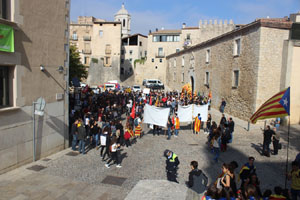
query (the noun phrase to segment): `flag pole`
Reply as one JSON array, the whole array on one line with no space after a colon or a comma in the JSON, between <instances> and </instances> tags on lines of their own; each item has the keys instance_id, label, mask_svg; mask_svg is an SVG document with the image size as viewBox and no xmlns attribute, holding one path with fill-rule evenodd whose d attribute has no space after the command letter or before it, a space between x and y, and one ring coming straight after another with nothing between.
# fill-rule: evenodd
<instances>
[{"instance_id":1,"label":"flag pole","mask_svg":"<svg viewBox=\"0 0 300 200\"><path fill-rule=\"evenodd\" d=\"M286 166L286 170L285 185L285 189L287 189L287 185L288 171L288 165L289 151L289 141L290 127L290 115L288 118L288 131L287 146L287 151Z\"/></svg>"}]
</instances>

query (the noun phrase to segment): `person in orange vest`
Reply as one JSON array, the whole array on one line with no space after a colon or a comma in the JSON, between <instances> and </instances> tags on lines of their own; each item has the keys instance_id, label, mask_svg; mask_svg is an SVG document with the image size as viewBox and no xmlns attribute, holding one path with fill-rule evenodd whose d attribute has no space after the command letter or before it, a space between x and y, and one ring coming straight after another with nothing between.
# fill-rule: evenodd
<instances>
[{"instance_id":1,"label":"person in orange vest","mask_svg":"<svg viewBox=\"0 0 300 200\"><path fill-rule=\"evenodd\" d=\"M137 127L135 129L135 137L139 137L140 139L141 135L142 129L141 127L141 123L139 123Z\"/></svg>"},{"instance_id":2,"label":"person in orange vest","mask_svg":"<svg viewBox=\"0 0 300 200\"><path fill-rule=\"evenodd\" d=\"M179 132L180 126L179 118L176 112L175 115L172 119L172 122L174 126L174 137L177 137Z\"/></svg>"},{"instance_id":3,"label":"person in orange vest","mask_svg":"<svg viewBox=\"0 0 300 200\"><path fill-rule=\"evenodd\" d=\"M201 119L200 112L196 118L195 116L194 127L194 134L197 133L195 134L199 134L201 125Z\"/></svg>"}]
</instances>

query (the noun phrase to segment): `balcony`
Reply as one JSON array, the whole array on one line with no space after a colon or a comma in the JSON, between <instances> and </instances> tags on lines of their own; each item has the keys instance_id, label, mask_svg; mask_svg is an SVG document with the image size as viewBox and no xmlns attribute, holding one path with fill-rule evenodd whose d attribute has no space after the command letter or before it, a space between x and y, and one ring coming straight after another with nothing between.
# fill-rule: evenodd
<instances>
[{"instance_id":1,"label":"balcony","mask_svg":"<svg viewBox=\"0 0 300 200\"><path fill-rule=\"evenodd\" d=\"M158 58L164 58L165 57L165 53L163 52L159 52L155 54L155 57Z\"/></svg>"},{"instance_id":2,"label":"balcony","mask_svg":"<svg viewBox=\"0 0 300 200\"><path fill-rule=\"evenodd\" d=\"M85 54L91 54L91 49L86 49L82 50L82 53Z\"/></svg>"},{"instance_id":3,"label":"balcony","mask_svg":"<svg viewBox=\"0 0 300 200\"><path fill-rule=\"evenodd\" d=\"M83 36L83 40L86 41L91 41L91 36Z\"/></svg>"}]
</instances>

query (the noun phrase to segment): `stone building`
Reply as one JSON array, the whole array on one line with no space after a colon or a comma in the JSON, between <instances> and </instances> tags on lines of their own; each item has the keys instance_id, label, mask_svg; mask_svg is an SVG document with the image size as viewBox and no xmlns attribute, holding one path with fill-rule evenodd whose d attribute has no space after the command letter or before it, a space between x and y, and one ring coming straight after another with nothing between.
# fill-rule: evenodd
<instances>
[{"instance_id":1,"label":"stone building","mask_svg":"<svg viewBox=\"0 0 300 200\"><path fill-rule=\"evenodd\" d=\"M0 161L0 174L17 167L26 163L32 162L33 158L33 141L35 141L36 145L36 160L68 147L68 141L69 137L68 128L68 83L69 47L68 43L69 29L69 18L70 0L53 0L49 1L41 0L0 0L0 31L1 35L0 46ZM33 104L39 97L43 97L46 104L43 117L36 115L35 123L37 127L33 127ZM33 129L36 133L36 137L33 139Z\"/></svg>"},{"instance_id":2,"label":"stone building","mask_svg":"<svg viewBox=\"0 0 300 200\"><path fill-rule=\"evenodd\" d=\"M217 22L216 19L214 22L205 20L204 21L200 20L198 27L187 27L185 23L183 23L182 28L177 30L159 30L157 28L155 32L149 32L148 38L147 49L147 60L145 64L137 64L135 71L135 81L140 84L142 83L143 79L147 79L152 78L159 79L166 84L166 70L167 72L166 56L191 47L193 45L230 31L234 29L235 26L231 19L229 22L226 20Z\"/></svg>"},{"instance_id":3,"label":"stone building","mask_svg":"<svg viewBox=\"0 0 300 200\"><path fill-rule=\"evenodd\" d=\"M135 34L130 36L122 38L121 57L121 70L120 72L121 80L124 81L135 74L133 74L135 67L136 63L141 63L145 62L147 55L147 36L140 34Z\"/></svg>"},{"instance_id":4,"label":"stone building","mask_svg":"<svg viewBox=\"0 0 300 200\"><path fill-rule=\"evenodd\" d=\"M212 106L218 108L223 97L227 100L226 112L243 119L248 120L251 115L258 109L260 105L273 95L286 87L291 86L291 123L299 123L300 116L299 103L295 100L300 98L300 92L296 89L300 82L297 74L300 71L299 60L295 53L299 53L299 41L291 38L292 25L299 23L299 18L290 16L292 18L268 19L260 19L234 30L200 43L171 55L167 56L167 84L172 89L179 89L186 83L191 83L194 91L206 94L210 91L212 92Z\"/></svg>"},{"instance_id":5,"label":"stone building","mask_svg":"<svg viewBox=\"0 0 300 200\"><path fill-rule=\"evenodd\" d=\"M87 83L90 85L99 85L109 80L120 80L120 63L121 41L121 22L117 21L106 21L102 19L97 19L93 17L78 17L78 22L72 22L70 25L70 44L77 46L81 59L82 63L89 67L89 74L92 76L88 76Z\"/></svg>"}]
</instances>

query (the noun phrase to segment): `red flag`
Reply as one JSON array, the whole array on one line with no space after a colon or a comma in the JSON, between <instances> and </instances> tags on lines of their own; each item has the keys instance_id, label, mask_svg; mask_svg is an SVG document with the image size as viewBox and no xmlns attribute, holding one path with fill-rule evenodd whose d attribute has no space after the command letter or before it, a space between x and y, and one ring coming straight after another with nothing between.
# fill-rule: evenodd
<instances>
[{"instance_id":1,"label":"red flag","mask_svg":"<svg viewBox=\"0 0 300 200\"><path fill-rule=\"evenodd\" d=\"M135 102L134 102L130 116L132 116L130 117L134 119L135 117Z\"/></svg>"},{"instance_id":2,"label":"red flag","mask_svg":"<svg viewBox=\"0 0 300 200\"><path fill-rule=\"evenodd\" d=\"M150 97L150 101L149 104L152 105L152 97Z\"/></svg>"}]
</instances>

